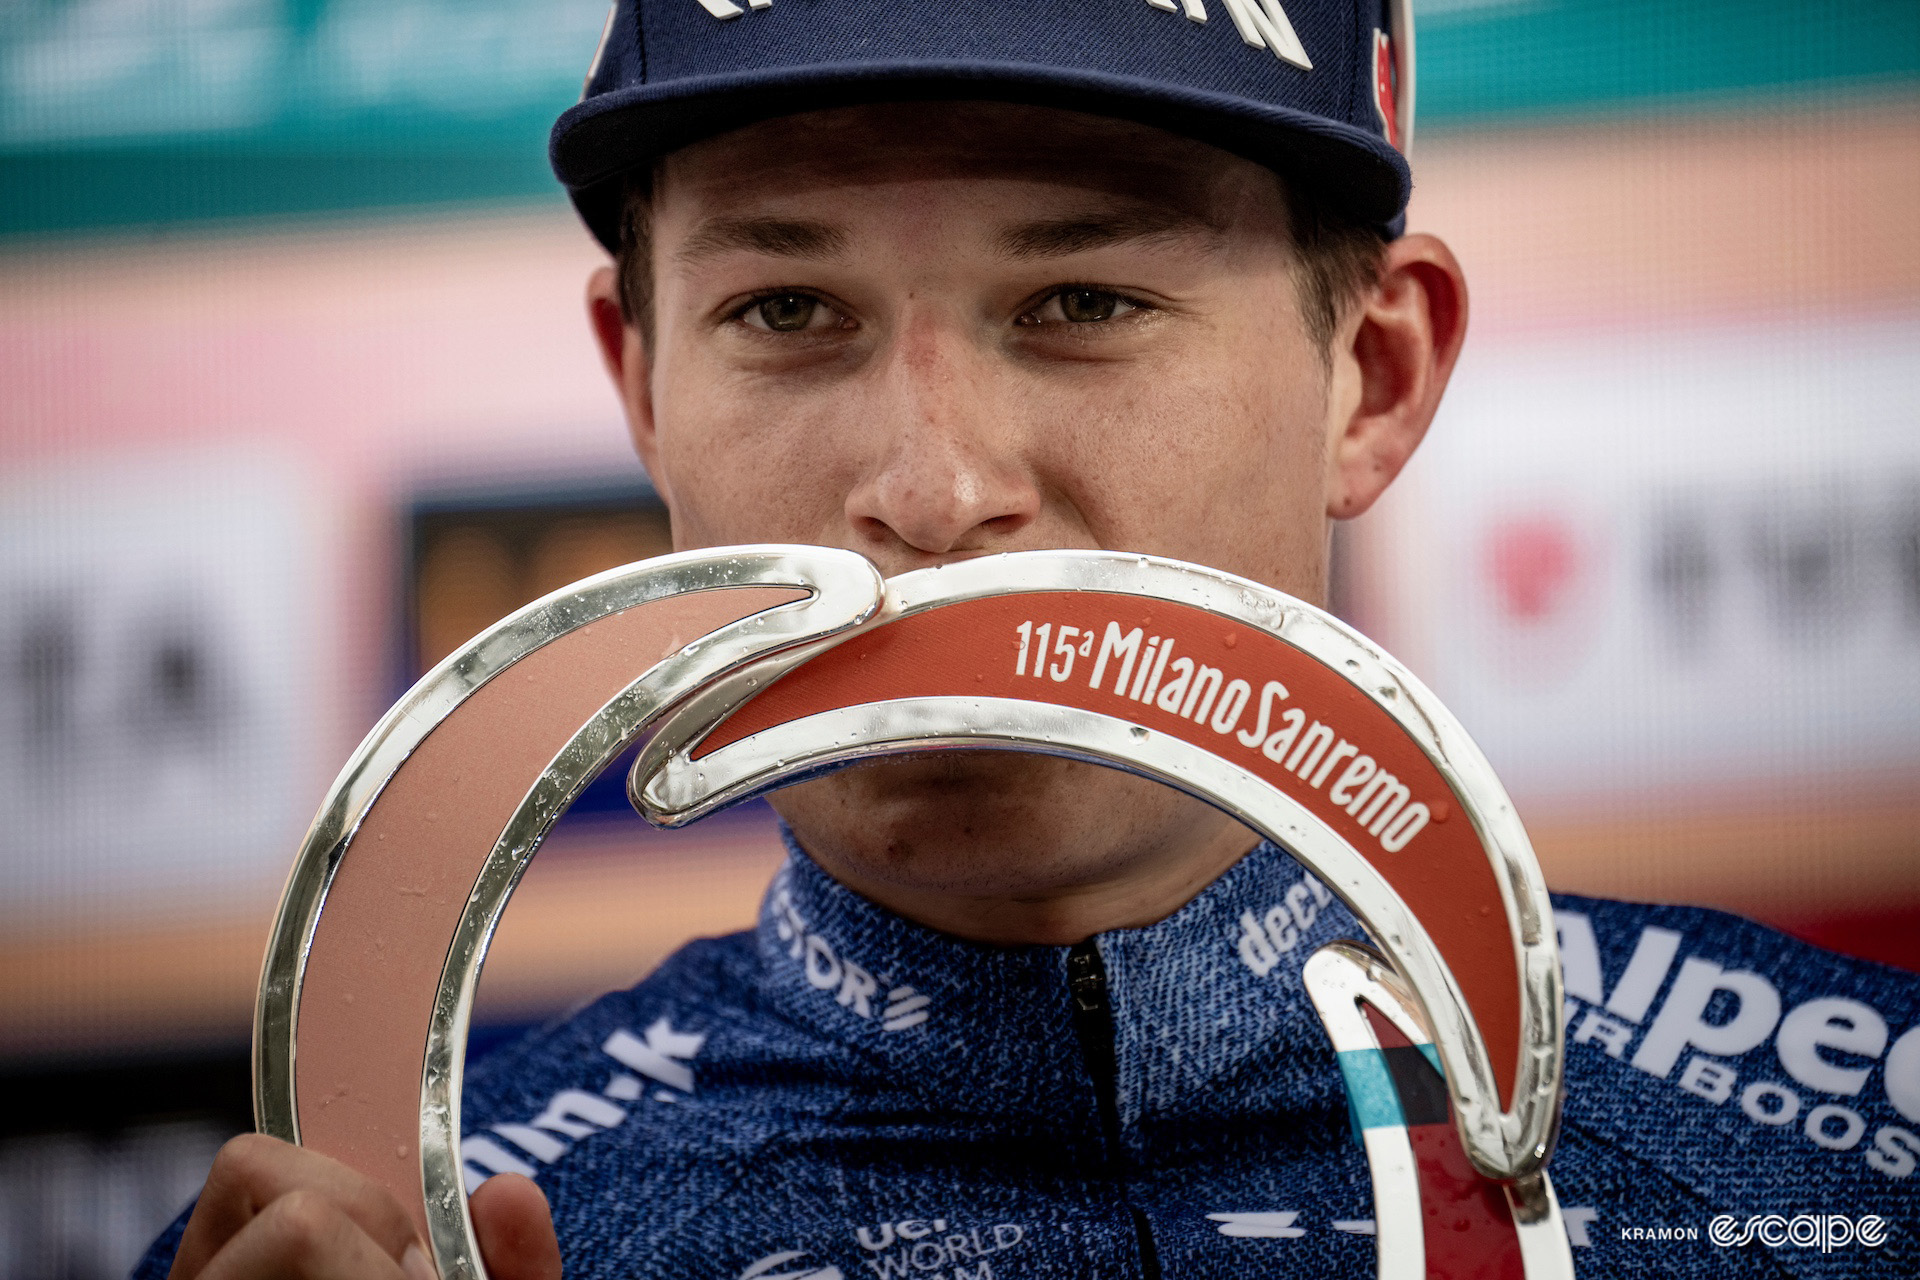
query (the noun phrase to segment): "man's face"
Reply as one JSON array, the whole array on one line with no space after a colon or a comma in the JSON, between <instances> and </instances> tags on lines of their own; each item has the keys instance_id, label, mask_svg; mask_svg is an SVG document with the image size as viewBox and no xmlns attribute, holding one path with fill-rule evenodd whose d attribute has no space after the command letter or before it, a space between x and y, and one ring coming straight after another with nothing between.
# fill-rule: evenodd
<instances>
[{"instance_id":1,"label":"man's face","mask_svg":"<svg viewBox=\"0 0 1920 1280\"><path fill-rule=\"evenodd\" d=\"M627 400L638 446L670 509L681 548L771 540L855 549L888 574L991 553L1040 548L1107 548L1199 561L1317 600L1325 587L1331 409L1328 356L1302 318L1282 187L1267 169L1152 128L1043 109L975 103L846 109L760 124L677 152L660 169L652 209L654 305L650 351L628 334ZM961 753L854 769L780 793L775 803L816 858L854 882L957 894L1055 893L1204 842L1241 851L1252 838L1209 808L1156 785L1099 768L1032 756Z\"/></svg>"}]
</instances>

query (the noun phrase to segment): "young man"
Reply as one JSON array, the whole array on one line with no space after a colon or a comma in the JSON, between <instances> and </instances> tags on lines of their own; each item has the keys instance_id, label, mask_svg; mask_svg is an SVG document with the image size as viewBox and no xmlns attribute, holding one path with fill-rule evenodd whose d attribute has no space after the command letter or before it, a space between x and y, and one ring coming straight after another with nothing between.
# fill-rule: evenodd
<instances>
[{"instance_id":1,"label":"young man","mask_svg":"<svg viewBox=\"0 0 1920 1280\"><path fill-rule=\"evenodd\" d=\"M1007 550L1094 546L1177 556L1323 599L1328 521L1364 512L1408 459L1430 421L1465 333L1466 286L1444 244L1398 231L1409 180L1397 150L1391 22L1378 4L1298 0L1014 0L985 9L855 0L621 0L580 104L555 130L555 164L616 263L592 279L588 303L606 361L682 547L777 540L851 547L889 573ZM715 1277L939 1276L944 1280L1372 1274L1371 1190L1332 1053L1301 992L1300 965L1324 941L1359 935L1352 917L1286 855L1200 803L1122 773L1047 758L969 753L853 768L776 795L792 847L754 932L690 945L642 984L475 1066L464 1105L473 1214L493 1277ZM1834 957L1713 912L1561 900L1571 1079L1554 1177L1579 1265L1594 1274L1913 1274L1920 1113L1920 991L1903 975ZM399 1206L324 1157L255 1137L224 1151L192 1216L157 1244L142 1277L429 1275ZM1783 1214L1758 1240L1710 1240L1711 1219ZM1785 1220L1816 1212L1826 1234L1806 1248ZM604 1052L621 1031L646 1054Z\"/></svg>"}]
</instances>

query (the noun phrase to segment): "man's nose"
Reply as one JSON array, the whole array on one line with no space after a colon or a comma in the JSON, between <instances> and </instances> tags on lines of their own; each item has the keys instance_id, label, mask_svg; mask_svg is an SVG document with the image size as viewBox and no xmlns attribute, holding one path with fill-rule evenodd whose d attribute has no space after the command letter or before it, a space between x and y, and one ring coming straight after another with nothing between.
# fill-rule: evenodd
<instances>
[{"instance_id":1,"label":"man's nose","mask_svg":"<svg viewBox=\"0 0 1920 1280\"><path fill-rule=\"evenodd\" d=\"M1021 456L1018 424L998 407L1004 402L995 356L956 323L925 314L905 323L871 371L874 395L868 406L877 436L872 463L847 496L845 511L862 551L876 559L933 557L1009 549L1008 541L1040 514L1041 496L1027 459Z\"/></svg>"}]
</instances>

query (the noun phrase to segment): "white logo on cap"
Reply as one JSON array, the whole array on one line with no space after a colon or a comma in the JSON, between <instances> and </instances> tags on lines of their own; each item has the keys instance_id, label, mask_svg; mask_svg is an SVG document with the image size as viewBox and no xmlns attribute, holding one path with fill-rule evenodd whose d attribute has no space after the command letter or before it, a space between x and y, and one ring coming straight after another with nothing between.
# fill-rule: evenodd
<instances>
[{"instance_id":1,"label":"white logo on cap","mask_svg":"<svg viewBox=\"0 0 1920 1280\"><path fill-rule=\"evenodd\" d=\"M1251 47L1269 49L1281 60L1308 71L1312 70L1312 64L1291 23L1278 0L1222 0L1243 42ZM1184 12L1188 19L1197 23L1205 23L1208 15L1203 0L1146 0L1150 5L1168 12Z\"/></svg>"},{"instance_id":2,"label":"white logo on cap","mask_svg":"<svg viewBox=\"0 0 1920 1280\"><path fill-rule=\"evenodd\" d=\"M1312 71L1312 64L1279 0L1222 0L1244 44L1270 50L1281 60L1308 71ZM1204 0L1147 0L1153 7L1170 12L1182 12L1193 22L1204 23L1209 19ZM697 0L701 7L715 19L730 20L741 16L746 11L731 0ZM774 0L747 0L749 7L758 10L770 9Z\"/></svg>"},{"instance_id":3,"label":"white logo on cap","mask_svg":"<svg viewBox=\"0 0 1920 1280\"><path fill-rule=\"evenodd\" d=\"M698 0L699 4L713 17L724 20L740 17L746 10L728 0ZM772 0L748 0L749 7L758 10L770 9L772 5Z\"/></svg>"}]
</instances>

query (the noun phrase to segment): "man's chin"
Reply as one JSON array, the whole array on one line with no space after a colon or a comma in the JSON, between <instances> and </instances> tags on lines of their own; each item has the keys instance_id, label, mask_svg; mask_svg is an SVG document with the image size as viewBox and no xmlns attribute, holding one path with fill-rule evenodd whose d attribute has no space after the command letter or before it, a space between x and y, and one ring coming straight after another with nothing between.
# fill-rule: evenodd
<instances>
[{"instance_id":1,"label":"man's chin","mask_svg":"<svg viewBox=\"0 0 1920 1280\"><path fill-rule=\"evenodd\" d=\"M770 798L801 844L828 872L858 888L865 881L907 890L972 896L1041 894L1078 888L1126 871L1130 863L1168 851L1194 828L1194 820L1213 810L1156 783L1099 766L1042 755L992 751L947 751L887 759L857 766L782 791Z\"/></svg>"}]
</instances>

